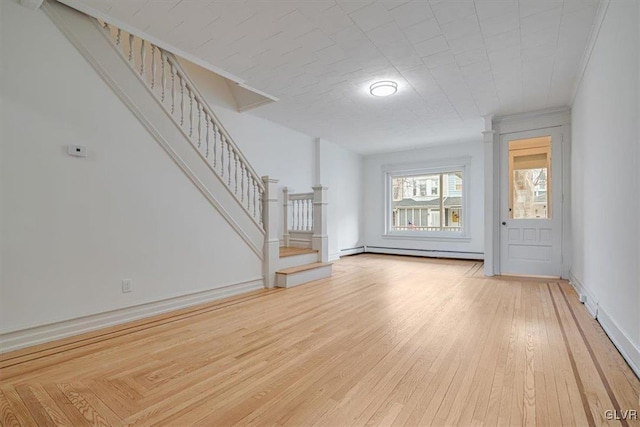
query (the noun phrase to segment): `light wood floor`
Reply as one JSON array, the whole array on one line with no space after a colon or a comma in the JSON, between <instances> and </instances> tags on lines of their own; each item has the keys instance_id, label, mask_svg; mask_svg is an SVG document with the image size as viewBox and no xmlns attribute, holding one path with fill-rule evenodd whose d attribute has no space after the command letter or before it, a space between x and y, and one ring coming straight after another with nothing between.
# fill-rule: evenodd
<instances>
[{"instance_id":1,"label":"light wood floor","mask_svg":"<svg viewBox=\"0 0 640 427\"><path fill-rule=\"evenodd\" d=\"M0 412L2 425L161 425L165 426L253 424L264 425L525 425L636 425L635 421L607 421L605 410L639 409L640 384L594 320L590 318L567 283L482 278L481 263L371 255L359 255L335 262L333 277L295 288L263 291L85 336L83 341L72 340L4 356L0 362Z\"/></svg>"},{"instance_id":2,"label":"light wood floor","mask_svg":"<svg viewBox=\"0 0 640 427\"><path fill-rule=\"evenodd\" d=\"M279 250L279 255L282 259L282 257L286 257L304 254L312 253L316 253L319 251L310 248L288 247L280 247Z\"/></svg>"}]
</instances>

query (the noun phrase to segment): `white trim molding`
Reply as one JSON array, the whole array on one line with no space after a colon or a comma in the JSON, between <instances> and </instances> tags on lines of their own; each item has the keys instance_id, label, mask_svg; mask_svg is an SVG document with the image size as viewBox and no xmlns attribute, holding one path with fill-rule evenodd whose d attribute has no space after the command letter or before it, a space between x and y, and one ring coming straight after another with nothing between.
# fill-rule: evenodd
<instances>
[{"instance_id":1,"label":"white trim molding","mask_svg":"<svg viewBox=\"0 0 640 427\"><path fill-rule=\"evenodd\" d=\"M358 247L348 248L340 250L339 257L348 256L350 255L361 254L365 252L365 248L364 246L360 246Z\"/></svg>"},{"instance_id":2,"label":"white trim molding","mask_svg":"<svg viewBox=\"0 0 640 427\"><path fill-rule=\"evenodd\" d=\"M618 326L608 314L600 307L598 310L598 314L597 319L603 329L635 374L640 378L640 349L624 331L620 328Z\"/></svg>"},{"instance_id":3,"label":"white trim molding","mask_svg":"<svg viewBox=\"0 0 640 427\"><path fill-rule=\"evenodd\" d=\"M640 378L640 349L629 336L628 334L623 331L599 304L595 296L591 294L576 276L572 270L569 270L570 283L576 291L580 300L585 306L590 315L597 320L602 327L604 331L636 375Z\"/></svg>"},{"instance_id":4,"label":"white trim molding","mask_svg":"<svg viewBox=\"0 0 640 427\"><path fill-rule=\"evenodd\" d=\"M4 353L93 331L137 320L229 297L264 288L264 282L262 277L228 285L217 288L139 305L106 312L16 331L0 334L0 353Z\"/></svg>"},{"instance_id":5,"label":"white trim molding","mask_svg":"<svg viewBox=\"0 0 640 427\"><path fill-rule=\"evenodd\" d=\"M476 252L448 251L402 248L397 248L374 246L365 246L364 253L371 253L393 255L403 255L424 257L431 258L467 259L470 260L484 260L484 253Z\"/></svg>"},{"instance_id":6,"label":"white trim molding","mask_svg":"<svg viewBox=\"0 0 640 427\"><path fill-rule=\"evenodd\" d=\"M576 78L573 85L571 95L571 105L573 105L579 88L590 60L591 56L599 35L601 27L605 18L610 2L610 0L600 0L596 14L590 31L588 40L583 53Z\"/></svg>"},{"instance_id":7,"label":"white trim molding","mask_svg":"<svg viewBox=\"0 0 640 427\"><path fill-rule=\"evenodd\" d=\"M563 205L562 232L562 256L561 277L567 278L569 270L569 261L572 253L571 242L570 203L571 197L570 174L571 126L571 109L567 107L555 108L495 117L492 118L491 129L484 132L485 136L485 249L487 256L485 267L485 275L500 274L500 226L500 203L502 171L500 166L501 154L500 138L506 134L533 131L552 128L560 128L562 135L562 164L561 168Z\"/></svg>"},{"instance_id":8,"label":"white trim molding","mask_svg":"<svg viewBox=\"0 0 640 427\"><path fill-rule=\"evenodd\" d=\"M466 242L470 241L470 210L469 195L472 190L469 174L471 162L471 157L464 157L452 158L416 163L387 164L382 166L383 179L384 185L383 189L384 199L384 226L382 238L448 241L459 241ZM392 203L392 179L395 177L449 173L455 171L462 171L462 207L463 211L461 227L463 231L391 231Z\"/></svg>"},{"instance_id":9,"label":"white trim molding","mask_svg":"<svg viewBox=\"0 0 640 427\"><path fill-rule=\"evenodd\" d=\"M569 270L569 282L573 287L577 294L580 300L585 306L593 318L597 318L598 314L598 302L596 298L589 292L571 270Z\"/></svg>"}]
</instances>

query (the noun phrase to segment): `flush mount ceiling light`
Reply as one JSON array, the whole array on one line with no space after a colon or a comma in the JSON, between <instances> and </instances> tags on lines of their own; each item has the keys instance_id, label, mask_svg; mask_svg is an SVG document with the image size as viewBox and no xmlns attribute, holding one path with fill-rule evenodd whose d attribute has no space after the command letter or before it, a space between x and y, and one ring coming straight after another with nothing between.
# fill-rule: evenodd
<instances>
[{"instance_id":1,"label":"flush mount ceiling light","mask_svg":"<svg viewBox=\"0 0 640 427\"><path fill-rule=\"evenodd\" d=\"M392 95L396 93L398 86L396 82L392 81L379 81L372 84L369 89L371 95L379 97L383 97Z\"/></svg>"}]
</instances>

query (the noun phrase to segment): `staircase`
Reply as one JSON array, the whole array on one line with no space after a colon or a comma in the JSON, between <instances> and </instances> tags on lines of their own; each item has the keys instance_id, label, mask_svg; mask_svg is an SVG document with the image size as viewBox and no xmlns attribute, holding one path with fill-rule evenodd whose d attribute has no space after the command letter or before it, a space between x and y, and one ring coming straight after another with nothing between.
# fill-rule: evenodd
<instances>
[{"instance_id":1,"label":"staircase","mask_svg":"<svg viewBox=\"0 0 640 427\"><path fill-rule=\"evenodd\" d=\"M326 222L326 187L316 186L311 193L291 194L284 188L284 248L280 248L279 227L282 222L278 200L278 180L268 177L260 177L224 127L178 60L173 54L112 24L93 18L53 1L45 1L43 9L158 141L172 158L259 258L263 264L264 286L268 288L275 286L287 288L331 276L331 264L327 263L328 253ZM155 102L146 101L150 95Z\"/></svg>"},{"instance_id":2,"label":"staircase","mask_svg":"<svg viewBox=\"0 0 640 427\"><path fill-rule=\"evenodd\" d=\"M327 188L321 186L313 187L314 192L306 193L291 194L286 186L283 190L283 214L284 224L283 245L279 250L279 268L276 274L276 286L288 288L328 277L332 275L332 265L328 261L328 248L326 238L326 194Z\"/></svg>"}]
</instances>

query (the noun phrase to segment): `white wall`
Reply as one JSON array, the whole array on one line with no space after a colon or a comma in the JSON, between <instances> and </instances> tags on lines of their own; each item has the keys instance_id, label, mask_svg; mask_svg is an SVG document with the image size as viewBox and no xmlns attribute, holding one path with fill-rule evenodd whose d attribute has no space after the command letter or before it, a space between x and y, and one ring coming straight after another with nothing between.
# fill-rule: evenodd
<instances>
[{"instance_id":1,"label":"white wall","mask_svg":"<svg viewBox=\"0 0 640 427\"><path fill-rule=\"evenodd\" d=\"M328 221L327 225L329 237L329 259L337 259L344 250L361 247L363 243L362 239L363 221L363 159L360 155L344 149L337 145L325 140L319 140L319 183L329 188L327 192L328 204Z\"/></svg>"},{"instance_id":2,"label":"white wall","mask_svg":"<svg viewBox=\"0 0 640 427\"><path fill-rule=\"evenodd\" d=\"M78 52L41 11L31 11L12 1L1 1L1 49L0 208L0 333L17 330L203 291L261 278L261 262L222 218ZM88 158L67 157L65 147L70 143L88 146ZM134 292L126 294L121 293L122 278L134 279Z\"/></svg>"},{"instance_id":3,"label":"white wall","mask_svg":"<svg viewBox=\"0 0 640 427\"><path fill-rule=\"evenodd\" d=\"M640 34L639 30L640 14L638 2L612 0L609 6L577 94L572 111L572 185L573 263L571 271L587 295L589 305L597 308L601 321L619 347L640 367L640 248L639 244L640 180L638 171L640 167L640 106Z\"/></svg>"},{"instance_id":4,"label":"white wall","mask_svg":"<svg viewBox=\"0 0 640 427\"><path fill-rule=\"evenodd\" d=\"M480 138L478 142L447 145L429 148L374 155L365 157L364 172L364 192L365 196L364 205L364 243L369 246L404 249L412 249L449 252L452 257L461 256L465 253L477 253L476 258L482 258L484 250L484 144ZM469 188L465 188L469 196L469 206L465 206L463 214L469 216L469 241L443 240L423 240L383 237L385 208L384 193L383 166L390 165L429 163L451 159L456 159L463 157L471 157L471 163L469 169Z\"/></svg>"}]
</instances>

